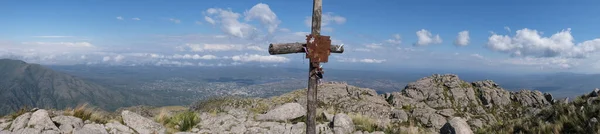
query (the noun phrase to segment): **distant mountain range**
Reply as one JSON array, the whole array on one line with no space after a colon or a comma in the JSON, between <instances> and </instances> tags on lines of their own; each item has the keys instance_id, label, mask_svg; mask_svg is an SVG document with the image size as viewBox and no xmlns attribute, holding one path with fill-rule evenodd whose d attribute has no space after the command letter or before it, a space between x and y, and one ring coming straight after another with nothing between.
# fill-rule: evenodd
<instances>
[{"instance_id":1,"label":"distant mountain range","mask_svg":"<svg viewBox=\"0 0 600 134\"><path fill-rule=\"evenodd\" d=\"M31 107L60 109L68 107L74 107L79 104L86 103L105 109L112 110L123 106L143 104L148 104L145 102L153 102L144 100L143 97L109 89L104 87L61 72L57 72L37 64L29 64L23 61L6 59L0 59L0 115L6 114L25 106Z\"/></svg>"},{"instance_id":2,"label":"distant mountain range","mask_svg":"<svg viewBox=\"0 0 600 134\"><path fill-rule=\"evenodd\" d=\"M272 67L165 67L143 66L87 66L83 65L61 66L44 66L26 63L18 60L0 59L0 115L6 114L23 106L61 109L83 103L88 103L106 110L114 110L120 107L139 105L163 106L168 105L187 105L198 100L219 96L271 97L281 95L290 91L306 87L306 69ZM522 89L529 89L552 93L555 98L572 97L587 92L591 89L600 87L600 75L594 74L585 74L563 73L527 75L516 75L481 72L429 71L399 70L395 72L354 70L326 69L324 81L343 81L356 86L374 89L380 94L401 91L409 83L432 74L459 74L464 81L493 80L507 90L516 91Z\"/></svg>"}]
</instances>

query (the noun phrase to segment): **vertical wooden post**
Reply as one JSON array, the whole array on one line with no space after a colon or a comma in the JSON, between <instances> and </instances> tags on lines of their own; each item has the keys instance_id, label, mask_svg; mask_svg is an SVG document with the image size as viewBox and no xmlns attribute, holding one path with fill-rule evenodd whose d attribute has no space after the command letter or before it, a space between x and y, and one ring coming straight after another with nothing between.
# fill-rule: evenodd
<instances>
[{"instance_id":1,"label":"vertical wooden post","mask_svg":"<svg viewBox=\"0 0 600 134\"><path fill-rule=\"evenodd\" d=\"M319 66L319 62L314 62L311 60L309 60L309 76L307 94L307 119L306 134L316 134L316 118L317 100L317 96L318 80L317 76L313 74ZM320 34L321 21L322 7L322 0L314 0L313 3L312 25L311 30L311 34L314 36L319 36Z\"/></svg>"}]
</instances>

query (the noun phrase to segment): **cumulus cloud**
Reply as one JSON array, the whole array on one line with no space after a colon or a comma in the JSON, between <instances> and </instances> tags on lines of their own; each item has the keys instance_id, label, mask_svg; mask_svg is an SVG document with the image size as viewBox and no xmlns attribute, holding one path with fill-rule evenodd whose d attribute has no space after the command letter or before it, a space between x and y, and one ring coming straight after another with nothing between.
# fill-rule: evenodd
<instances>
[{"instance_id":1,"label":"cumulus cloud","mask_svg":"<svg viewBox=\"0 0 600 134\"><path fill-rule=\"evenodd\" d=\"M467 30L459 32L457 38L454 43L457 46L465 46L469 44L470 37L469 36L469 31L465 31Z\"/></svg>"},{"instance_id":2,"label":"cumulus cloud","mask_svg":"<svg viewBox=\"0 0 600 134\"><path fill-rule=\"evenodd\" d=\"M393 39L389 39L385 41L390 44L397 45L401 44L401 38L400 34L395 34L391 36L393 37Z\"/></svg>"},{"instance_id":3,"label":"cumulus cloud","mask_svg":"<svg viewBox=\"0 0 600 134\"><path fill-rule=\"evenodd\" d=\"M119 20L124 20L124 18L120 16L119 16L115 18Z\"/></svg>"},{"instance_id":4,"label":"cumulus cloud","mask_svg":"<svg viewBox=\"0 0 600 134\"><path fill-rule=\"evenodd\" d=\"M280 20L278 20L277 15L271 10L267 4L259 3L251 8L250 10L245 12L244 14L245 16L245 20L248 21L256 19L260 21L263 25L267 27L269 33L273 33L277 28L280 23Z\"/></svg>"},{"instance_id":5,"label":"cumulus cloud","mask_svg":"<svg viewBox=\"0 0 600 134\"><path fill-rule=\"evenodd\" d=\"M418 40L416 44L415 42L415 45L420 46L425 46L431 44L437 44L442 43L442 40L439 35L437 35L433 36L432 33L427 30L423 29L422 29L416 32L417 37L418 35Z\"/></svg>"},{"instance_id":6,"label":"cumulus cloud","mask_svg":"<svg viewBox=\"0 0 600 134\"><path fill-rule=\"evenodd\" d=\"M327 12L327 13L322 14L321 19L321 29L324 31L333 31L333 28L329 27L327 27L331 24L339 24L337 25L343 24L346 22L346 18L335 14L331 12ZM308 27L312 27L312 18L311 16L307 16L306 18L305 16L305 25Z\"/></svg>"},{"instance_id":7,"label":"cumulus cloud","mask_svg":"<svg viewBox=\"0 0 600 134\"><path fill-rule=\"evenodd\" d=\"M253 54L251 55L246 54L244 55L237 55L230 58L234 61L243 62L252 62L271 63L283 63L291 61L288 58L279 56L271 55L264 56L262 55Z\"/></svg>"},{"instance_id":8,"label":"cumulus cloud","mask_svg":"<svg viewBox=\"0 0 600 134\"><path fill-rule=\"evenodd\" d=\"M573 36L571 34L571 29L569 28L556 33L549 37L542 37L542 33L535 30L524 28L526 29L517 30L515 35L511 37L507 35L500 35L494 34L489 37L487 44L488 48L497 51L510 54L511 56L528 57L555 57L578 58L585 58L590 54L600 51L600 39L596 39L584 41L575 45Z\"/></svg>"},{"instance_id":9,"label":"cumulus cloud","mask_svg":"<svg viewBox=\"0 0 600 134\"><path fill-rule=\"evenodd\" d=\"M206 22L211 23L209 24L215 25L216 21L210 17L206 16L204 18Z\"/></svg>"},{"instance_id":10,"label":"cumulus cloud","mask_svg":"<svg viewBox=\"0 0 600 134\"><path fill-rule=\"evenodd\" d=\"M249 24L241 22L238 19L242 16L238 13L236 13L230 10L226 10L218 8L211 8L206 10L206 14L210 16L205 16L205 19L210 18L206 21L212 24L216 24L219 23L220 25L221 30L227 34L237 37L242 38L253 38L258 30L253 26ZM214 18L217 20L212 20ZM209 17L212 16L214 17ZM208 21L211 20L213 21Z\"/></svg>"},{"instance_id":11,"label":"cumulus cloud","mask_svg":"<svg viewBox=\"0 0 600 134\"><path fill-rule=\"evenodd\" d=\"M114 57L115 62L120 62L126 57L122 55L118 55Z\"/></svg>"}]
</instances>

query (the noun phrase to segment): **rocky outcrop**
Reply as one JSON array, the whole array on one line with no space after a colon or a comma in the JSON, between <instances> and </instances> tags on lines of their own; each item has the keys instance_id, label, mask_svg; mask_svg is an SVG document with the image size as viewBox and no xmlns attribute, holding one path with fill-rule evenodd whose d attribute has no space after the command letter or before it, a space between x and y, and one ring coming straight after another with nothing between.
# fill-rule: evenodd
<instances>
[{"instance_id":1,"label":"rocky outcrop","mask_svg":"<svg viewBox=\"0 0 600 134\"><path fill-rule=\"evenodd\" d=\"M336 114L333 118L333 130L335 134L345 134L349 133L354 132L355 128L351 118L347 115L342 113L338 114Z\"/></svg>"},{"instance_id":2,"label":"rocky outcrop","mask_svg":"<svg viewBox=\"0 0 600 134\"><path fill-rule=\"evenodd\" d=\"M440 133L441 134L473 134L473 132L465 120L459 117L455 117L450 120L441 128Z\"/></svg>"},{"instance_id":3,"label":"rocky outcrop","mask_svg":"<svg viewBox=\"0 0 600 134\"><path fill-rule=\"evenodd\" d=\"M55 116L57 117L53 117L52 120L55 124L57 124L59 128L61 133L72 133L73 131L73 130L82 128L84 125L83 121L80 119L76 117L70 116Z\"/></svg>"},{"instance_id":4,"label":"rocky outcrop","mask_svg":"<svg viewBox=\"0 0 600 134\"><path fill-rule=\"evenodd\" d=\"M133 128L137 132L146 134L147 133L153 133L162 134L166 133L166 128L162 125L140 115L126 110L121 113L121 115L125 124Z\"/></svg>"},{"instance_id":5,"label":"rocky outcrop","mask_svg":"<svg viewBox=\"0 0 600 134\"><path fill-rule=\"evenodd\" d=\"M266 121L285 121L301 117L305 115L306 111L304 107L298 103L287 103L285 104L280 106L274 109L269 111L265 114L258 115L257 119L259 120Z\"/></svg>"}]
</instances>

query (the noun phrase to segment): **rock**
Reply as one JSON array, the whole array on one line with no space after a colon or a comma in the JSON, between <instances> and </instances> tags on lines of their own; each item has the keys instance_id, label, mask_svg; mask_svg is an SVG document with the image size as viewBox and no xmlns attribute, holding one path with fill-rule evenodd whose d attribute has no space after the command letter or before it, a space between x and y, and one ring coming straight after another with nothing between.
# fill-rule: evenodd
<instances>
[{"instance_id":1,"label":"rock","mask_svg":"<svg viewBox=\"0 0 600 134\"><path fill-rule=\"evenodd\" d=\"M316 127L316 133L319 134L334 134L334 133L330 127L326 124L318 124ZM334 119L335 121L335 116Z\"/></svg>"},{"instance_id":2,"label":"rock","mask_svg":"<svg viewBox=\"0 0 600 134\"><path fill-rule=\"evenodd\" d=\"M86 120L85 119L84 124L89 124L94 123L89 120Z\"/></svg>"},{"instance_id":3,"label":"rock","mask_svg":"<svg viewBox=\"0 0 600 134\"><path fill-rule=\"evenodd\" d=\"M107 123L105 126L106 130L111 134L131 134L135 133L132 129L120 123L115 121L116 122Z\"/></svg>"},{"instance_id":4,"label":"rock","mask_svg":"<svg viewBox=\"0 0 600 134\"><path fill-rule=\"evenodd\" d=\"M28 123L30 118L31 118L31 113L28 112L28 113L23 114L19 116L13 121L11 126L9 130L13 132L14 132L18 130L22 129L26 127Z\"/></svg>"},{"instance_id":5,"label":"rock","mask_svg":"<svg viewBox=\"0 0 600 134\"><path fill-rule=\"evenodd\" d=\"M41 129L37 128L23 128L25 129L16 130L18 131L13 131L13 134L39 134L43 131Z\"/></svg>"},{"instance_id":6,"label":"rock","mask_svg":"<svg viewBox=\"0 0 600 134\"><path fill-rule=\"evenodd\" d=\"M347 134L352 132L356 129L352 120L348 115L341 113L335 115L333 121L333 130L335 134Z\"/></svg>"},{"instance_id":7,"label":"rock","mask_svg":"<svg viewBox=\"0 0 600 134\"><path fill-rule=\"evenodd\" d=\"M455 112L453 109L444 109L436 111L436 113L441 115L445 117L449 117L454 116Z\"/></svg>"},{"instance_id":8,"label":"rock","mask_svg":"<svg viewBox=\"0 0 600 134\"><path fill-rule=\"evenodd\" d=\"M132 128L139 133L145 134L154 133L162 134L166 133L166 131L165 127L160 124L153 121L135 113L131 112L127 110L124 110L121 114L123 120L126 125Z\"/></svg>"},{"instance_id":9,"label":"rock","mask_svg":"<svg viewBox=\"0 0 600 134\"><path fill-rule=\"evenodd\" d=\"M333 115L328 113L325 111L323 111L322 114L323 117L329 121L333 121Z\"/></svg>"},{"instance_id":10,"label":"rock","mask_svg":"<svg viewBox=\"0 0 600 134\"><path fill-rule=\"evenodd\" d=\"M591 97L598 97L600 93L600 89L599 88L595 88L591 93L590 92L588 96Z\"/></svg>"},{"instance_id":11,"label":"rock","mask_svg":"<svg viewBox=\"0 0 600 134\"><path fill-rule=\"evenodd\" d=\"M394 109L393 111L392 109L392 118L400 120L398 121L401 122L408 121L408 117L407 113L403 110L398 109Z\"/></svg>"},{"instance_id":12,"label":"rock","mask_svg":"<svg viewBox=\"0 0 600 134\"><path fill-rule=\"evenodd\" d=\"M11 122L7 121L9 122L6 122L0 123L0 130L8 129L7 126L8 128L10 124L11 126Z\"/></svg>"},{"instance_id":13,"label":"rock","mask_svg":"<svg viewBox=\"0 0 600 134\"><path fill-rule=\"evenodd\" d=\"M11 132L7 130L0 130L0 134L11 134Z\"/></svg>"},{"instance_id":14,"label":"rock","mask_svg":"<svg viewBox=\"0 0 600 134\"><path fill-rule=\"evenodd\" d=\"M427 127L432 127L435 129L440 129L446 122L446 118L441 115L434 113L437 111L434 109L430 108L426 107L428 108L420 108L413 110L412 115L414 117L422 124Z\"/></svg>"},{"instance_id":15,"label":"rock","mask_svg":"<svg viewBox=\"0 0 600 134\"><path fill-rule=\"evenodd\" d=\"M299 122L295 124L291 127L290 133L293 134L301 134L305 133L306 127L305 123L303 122Z\"/></svg>"},{"instance_id":16,"label":"rock","mask_svg":"<svg viewBox=\"0 0 600 134\"><path fill-rule=\"evenodd\" d=\"M552 95L553 94L547 93L543 93L544 96L546 100L552 104L554 104L555 101Z\"/></svg>"},{"instance_id":17,"label":"rock","mask_svg":"<svg viewBox=\"0 0 600 134\"><path fill-rule=\"evenodd\" d=\"M473 134L472 130L471 129L465 120L459 117L454 117L449 121L440 129L440 133L443 134Z\"/></svg>"},{"instance_id":18,"label":"rock","mask_svg":"<svg viewBox=\"0 0 600 134\"><path fill-rule=\"evenodd\" d=\"M80 129L75 129L73 133L74 134L108 134L108 133L105 128L104 125L100 124L86 124ZM142 133L141 131L140 133Z\"/></svg>"},{"instance_id":19,"label":"rock","mask_svg":"<svg viewBox=\"0 0 600 134\"><path fill-rule=\"evenodd\" d=\"M380 131L375 131L371 133L369 134L386 134L384 132Z\"/></svg>"},{"instance_id":20,"label":"rock","mask_svg":"<svg viewBox=\"0 0 600 134\"><path fill-rule=\"evenodd\" d=\"M258 115L257 120L264 121L285 121L293 119L304 116L306 114L305 110L306 111L304 107L298 103L287 103L274 109L269 111L265 114L262 114Z\"/></svg>"},{"instance_id":21,"label":"rock","mask_svg":"<svg viewBox=\"0 0 600 134\"><path fill-rule=\"evenodd\" d=\"M550 104L545 98L543 94L539 91L523 90L519 90L521 91L511 93L511 97L514 101L518 102L523 106L528 107L532 107L539 108L544 107Z\"/></svg>"},{"instance_id":22,"label":"rock","mask_svg":"<svg viewBox=\"0 0 600 134\"><path fill-rule=\"evenodd\" d=\"M201 130L197 128L193 128L192 127L191 132L194 132L195 133L200 131Z\"/></svg>"},{"instance_id":23,"label":"rock","mask_svg":"<svg viewBox=\"0 0 600 134\"><path fill-rule=\"evenodd\" d=\"M45 131L44 131L40 134L61 134L59 131L55 130L47 130Z\"/></svg>"},{"instance_id":24,"label":"rock","mask_svg":"<svg viewBox=\"0 0 600 134\"><path fill-rule=\"evenodd\" d=\"M52 121L50 117L49 116L47 111L43 109L42 109L35 111L31 116L31 117L27 125L28 126L33 126L33 128L44 130L59 130Z\"/></svg>"},{"instance_id":25,"label":"rock","mask_svg":"<svg viewBox=\"0 0 600 134\"><path fill-rule=\"evenodd\" d=\"M238 134L244 134L242 133L246 132L247 129L244 124L240 124L233 126L230 131L231 133Z\"/></svg>"},{"instance_id":26,"label":"rock","mask_svg":"<svg viewBox=\"0 0 600 134\"><path fill-rule=\"evenodd\" d=\"M482 105L486 106L491 105L501 106L505 106L511 103L510 94L510 92L503 89L499 87L500 86L491 80L483 80L485 81L481 81L473 82L472 84L475 89L479 94L478 96L482 104Z\"/></svg>"},{"instance_id":27,"label":"rock","mask_svg":"<svg viewBox=\"0 0 600 134\"><path fill-rule=\"evenodd\" d=\"M186 132L177 132L175 133L173 134L194 134L196 133Z\"/></svg>"},{"instance_id":28,"label":"rock","mask_svg":"<svg viewBox=\"0 0 600 134\"><path fill-rule=\"evenodd\" d=\"M483 122L479 119L471 119L471 121L470 119L468 123L472 126L470 127L481 128L483 127Z\"/></svg>"},{"instance_id":29,"label":"rock","mask_svg":"<svg viewBox=\"0 0 600 134\"><path fill-rule=\"evenodd\" d=\"M79 129L83 127L84 125L82 120L76 117L70 116L57 116L52 118L52 121L56 123L59 127L61 133L72 133L74 129Z\"/></svg>"}]
</instances>

